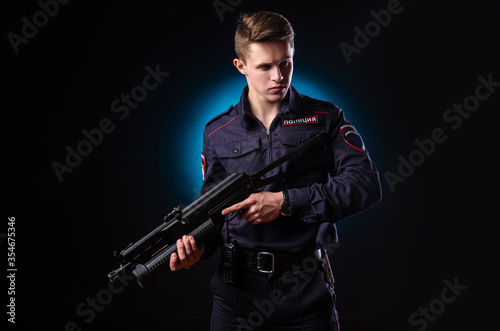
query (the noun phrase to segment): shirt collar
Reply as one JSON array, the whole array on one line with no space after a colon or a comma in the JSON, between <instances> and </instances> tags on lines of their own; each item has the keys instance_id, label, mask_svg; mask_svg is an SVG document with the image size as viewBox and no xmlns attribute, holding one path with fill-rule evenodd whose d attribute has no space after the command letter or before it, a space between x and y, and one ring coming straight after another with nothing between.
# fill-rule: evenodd
<instances>
[{"instance_id":1,"label":"shirt collar","mask_svg":"<svg viewBox=\"0 0 500 331\"><path fill-rule=\"evenodd\" d=\"M284 119L292 119L296 118L301 110L301 96L296 89L291 85L283 101L283 103L279 112L278 116ZM254 115L251 113L250 106L248 100L248 93L249 89L247 84L242 93L240 98L240 102L236 105L237 111L240 116L240 122L242 126L248 128L248 124L254 123L255 119Z\"/></svg>"}]
</instances>

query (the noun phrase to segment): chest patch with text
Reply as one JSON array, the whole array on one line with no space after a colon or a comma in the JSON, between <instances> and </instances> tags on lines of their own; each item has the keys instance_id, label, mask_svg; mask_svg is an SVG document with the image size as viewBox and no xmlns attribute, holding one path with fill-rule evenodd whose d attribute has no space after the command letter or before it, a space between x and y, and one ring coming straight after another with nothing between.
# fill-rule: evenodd
<instances>
[{"instance_id":1,"label":"chest patch with text","mask_svg":"<svg viewBox=\"0 0 500 331\"><path fill-rule=\"evenodd\" d=\"M283 126L288 126L306 124L312 124L319 123L318 116L314 115L310 116L307 116L298 118L291 120L283 120L282 123Z\"/></svg>"}]
</instances>

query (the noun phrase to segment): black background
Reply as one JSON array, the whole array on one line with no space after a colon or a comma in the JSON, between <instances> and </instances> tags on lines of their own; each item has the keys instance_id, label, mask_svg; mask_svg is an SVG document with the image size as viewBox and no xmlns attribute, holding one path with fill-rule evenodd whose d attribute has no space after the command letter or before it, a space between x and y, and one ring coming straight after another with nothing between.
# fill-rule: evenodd
<instances>
[{"instance_id":1,"label":"black background","mask_svg":"<svg viewBox=\"0 0 500 331\"><path fill-rule=\"evenodd\" d=\"M30 21L40 7L35 1L3 1L1 6L2 104L5 141L2 233L7 233L7 217L16 217L16 324L9 327L38 327L63 331L68 323L75 322L84 330L209 330L211 304L208 285L218 261L218 255L189 269L163 275L155 286L142 291L132 283L92 314L76 309L108 287L106 274L117 265L111 253L151 230L174 205L189 202L175 194L180 190L177 171L182 168L172 150L183 141L171 134L166 144L160 140L170 128L186 127L199 110L182 109L183 101L199 97L204 88L224 78L228 71L238 75L232 66L235 19L240 12L274 10L289 18L296 32L295 70L318 76L318 80L343 87L340 93L345 99L362 100L367 109L356 109L357 125L381 175L384 198L378 206L339 223L341 245L335 256L337 302L342 330L418 330L408 322L409 315L439 298L446 278L468 287L427 326L428 330L484 330L495 306L497 282L490 272L498 260L493 235L496 228L495 199L498 195L495 169L497 145L494 123L499 97L498 87L455 131L442 118L445 111L474 93L480 75L500 82L498 67L498 5L462 2L401 1L402 9L348 64L338 45L343 41L353 45L355 25L363 29L373 18L369 11L387 9L387 1L328 2L234 1L233 10L224 12L222 22L211 1L190 2L72 1L62 6L16 54L6 35L10 32L21 34L23 15ZM82 129L91 130L104 118L112 118L116 128L60 183L51 168L52 161L64 162L66 145L75 147L83 138ZM429 138L435 128L443 128L448 138L392 192L383 173L387 171L398 174L399 156L406 157L417 148L413 140ZM109 109L112 101L142 82L147 65L171 74L121 123ZM2 274L6 271L7 253L6 238L1 238ZM0 290L3 310L7 310L7 284ZM160 167L159 157L170 159L171 168ZM1 313L2 323L9 315Z\"/></svg>"}]
</instances>

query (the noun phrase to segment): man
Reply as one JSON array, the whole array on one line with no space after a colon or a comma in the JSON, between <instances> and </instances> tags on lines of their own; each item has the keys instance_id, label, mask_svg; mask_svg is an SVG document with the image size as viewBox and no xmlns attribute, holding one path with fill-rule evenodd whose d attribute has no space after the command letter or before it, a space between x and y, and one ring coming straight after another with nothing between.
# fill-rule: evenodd
<instances>
[{"instance_id":1,"label":"man","mask_svg":"<svg viewBox=\"0 0 500 331\"><path fill-rule=\"evenodd\" d=\"M235 46L237 57L232 63L246 78L248 85L244 90L239 103L208 122L204 132L202 160L205 173L202 194L220 182L221 174L242 173L253 173L321 132L327 132L329 139L326 152L321 146L296 157L270 172L268 176L297 169L329 158L328 165L322 164L265 187L248 198L225 209L222 213L227 222L221 230L220 241L197 246L193 239L185 236L177 241L178 254L171 255L170 267L173 271L190 267L202 257L211 255L220 244L236 242L241 251L237 257L241 279L234 284L228 280L223 267L219 268L209 285L214 296L212 322L212 330L339 330L333 290L321 263L314 260L316 249L337 242L335 222L373 206L381 199L378 172L370 159L358 132L344 117L341 109L330 103L313 99L298 93L291 85L293 71L294 33L290 23L279 14L266 12L242 15L236 31Z\"/></svg>"}]
</instances>

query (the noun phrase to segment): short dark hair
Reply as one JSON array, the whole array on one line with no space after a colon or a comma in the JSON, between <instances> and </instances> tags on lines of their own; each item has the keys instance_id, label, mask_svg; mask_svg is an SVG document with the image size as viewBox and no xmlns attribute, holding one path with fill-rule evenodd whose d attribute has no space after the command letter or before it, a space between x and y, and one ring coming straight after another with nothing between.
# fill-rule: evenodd
<instances>
[{"instance_id":1,"label":"short dark hair","mask_svg":"<svg viewBox=\"0 0 500 331\"><path fill-rule=\"evenodd\" d=\"M235 51L238 58L244 61L249 52L250 44L256 42L264 42L268 41L277 42L289 42L291 47L294 48L294 38L295 36L293 28L287 19L281 15L273 12L261 11L261 12L241 14L237 26L235 36Z\"/></svg>"}]
</instances>

